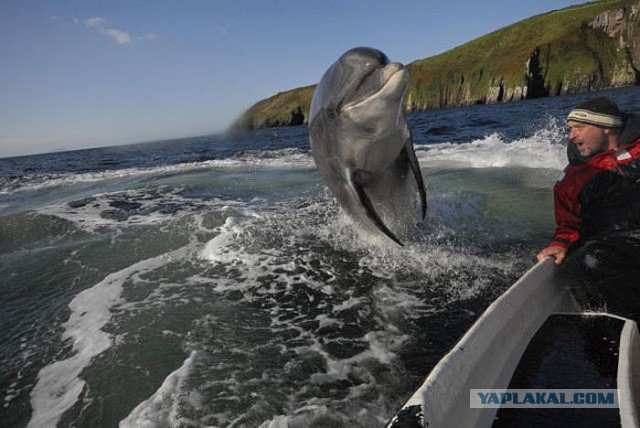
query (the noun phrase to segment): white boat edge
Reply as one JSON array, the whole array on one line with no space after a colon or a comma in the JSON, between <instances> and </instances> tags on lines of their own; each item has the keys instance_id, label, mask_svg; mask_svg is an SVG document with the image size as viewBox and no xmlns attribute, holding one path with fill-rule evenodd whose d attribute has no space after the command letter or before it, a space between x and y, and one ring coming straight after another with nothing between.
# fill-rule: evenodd
<instances>
[{"instance_id":1,"label":"white boat edge","mask_svg":"<svg viewBox=\"0 0 640 428\"><path fill-rule=\"evenodd\" d=\"M387 428L402 426L396 423L403 408L412 413L421 413L423 426L432 428L447 427L491 427L498 409L494 408L470 409L469 389L506 389L522 355L533 336L552 313L571 313L589 315L599 314L581 312L567 287L559 283L554 274L556 267L550 258L534 266L503 294L492 303L465 334L431 371L428 376L395 416L388 423ZM622 427L639 427L637 410L640 406L640 339L636 322L622 318L625 322L621 336L618 376L618 392Z\"/></svg>"},{"instance_id":2,"label":"white boat edge","mask_svg":"<svg viewBox=\"0 0 640 428\"><path fill-rule=\"evenodd\" d=\"M637 325L634 321L626 320L621 335L620 352L617 381L621 423L623 428L630 427L636 427L640 426L640 419L638 413L638 409L640 409L640 337Z\"/></svg>"}]
</instances>

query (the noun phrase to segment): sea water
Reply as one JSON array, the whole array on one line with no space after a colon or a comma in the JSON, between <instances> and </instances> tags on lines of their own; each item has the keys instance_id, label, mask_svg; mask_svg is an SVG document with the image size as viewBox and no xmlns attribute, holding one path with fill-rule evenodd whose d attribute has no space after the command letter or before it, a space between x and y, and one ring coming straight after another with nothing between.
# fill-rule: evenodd
<instances>
[{"instance_id":1,"label":"sea water","mask_svg":"<svg viewBox=\"0 0 640 428\"><path fill-rule=\"evenodd\" d=\"M551 189L566 163L566 132L563 121L569 109L592 94L411 114L409 119L427 188L429 207L428 216L405 247L363 233L344 215L318 175L309 149L307 127L261 130L241 136L212 136L125 146L0 159L0 426L157 427L364 427L383 426L436 363L490 303L535 262L535 253L546 244L554 226ZM627 110L640 111L640 87L605 92Z\"/></svg>"}]
</instances>

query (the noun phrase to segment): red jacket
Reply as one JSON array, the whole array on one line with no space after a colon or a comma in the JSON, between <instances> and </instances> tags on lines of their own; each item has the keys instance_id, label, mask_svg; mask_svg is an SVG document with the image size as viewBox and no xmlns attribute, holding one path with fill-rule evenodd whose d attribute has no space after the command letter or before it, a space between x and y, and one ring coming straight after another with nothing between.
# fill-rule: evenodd
<instances>
[{"instance_id":1,"label":"red jacket","mask_svg":"<svg viewBox=\"0 0 640 428\"><path fill-rule=\"evenodd\" d=\"M551 245L569 248L578 245L591 238L621 231L640 229L640 140L637 136L634 142L624 144L621 148L604 152L593 157L582 163L572 163L566 167L563 178L554 186L554 202L557 227Z\"/></svg>"}]
</instances>

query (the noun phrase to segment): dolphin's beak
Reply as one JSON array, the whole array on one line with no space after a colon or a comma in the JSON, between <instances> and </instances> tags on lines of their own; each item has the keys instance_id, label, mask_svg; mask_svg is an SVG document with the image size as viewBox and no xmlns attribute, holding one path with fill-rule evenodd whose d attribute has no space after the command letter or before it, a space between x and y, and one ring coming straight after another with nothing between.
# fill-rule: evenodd
<instances>
[{"instance_id":1,"label":"dolphin's beak","mask_svg":"<svg viewBox=\"0 0 640 428\"><path fill-rule=\"evenodd\" d=\"M366 104L376 102L381 99L390 99L404 96L404 94L409 78L409 74L403 65L399 63L389 63L381 70L381 81L383 82L378 91L374 92L363 98L344 105L342 110L345 111L365 106Z\"/></svg>"}]
</instances>

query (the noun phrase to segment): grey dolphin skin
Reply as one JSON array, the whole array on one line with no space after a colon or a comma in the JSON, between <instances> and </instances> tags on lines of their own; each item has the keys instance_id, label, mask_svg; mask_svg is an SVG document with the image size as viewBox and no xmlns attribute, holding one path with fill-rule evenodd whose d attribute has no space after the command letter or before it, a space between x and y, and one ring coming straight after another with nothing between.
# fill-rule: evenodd
<instances>
[{"instance_id":1,"label":"grey dolphin skin","mask_svg":"<svg viewBox=\"0 0 640 428\"><path fill-rule=\"evenodd\" d=\"M402 64L390 62L385 54L375 49L362 47L352 49L343 54L325 73L314 92L309 117L310 146L318 169L324 181L348 215L367 230L381 232L397 243L403 245L399 237L405 235L416 223L418 199L421 218L425 218L427 206L424 182L414 150L412 136L403 111L402 103L410 75Z\"/></svg>"}]
</instances>

